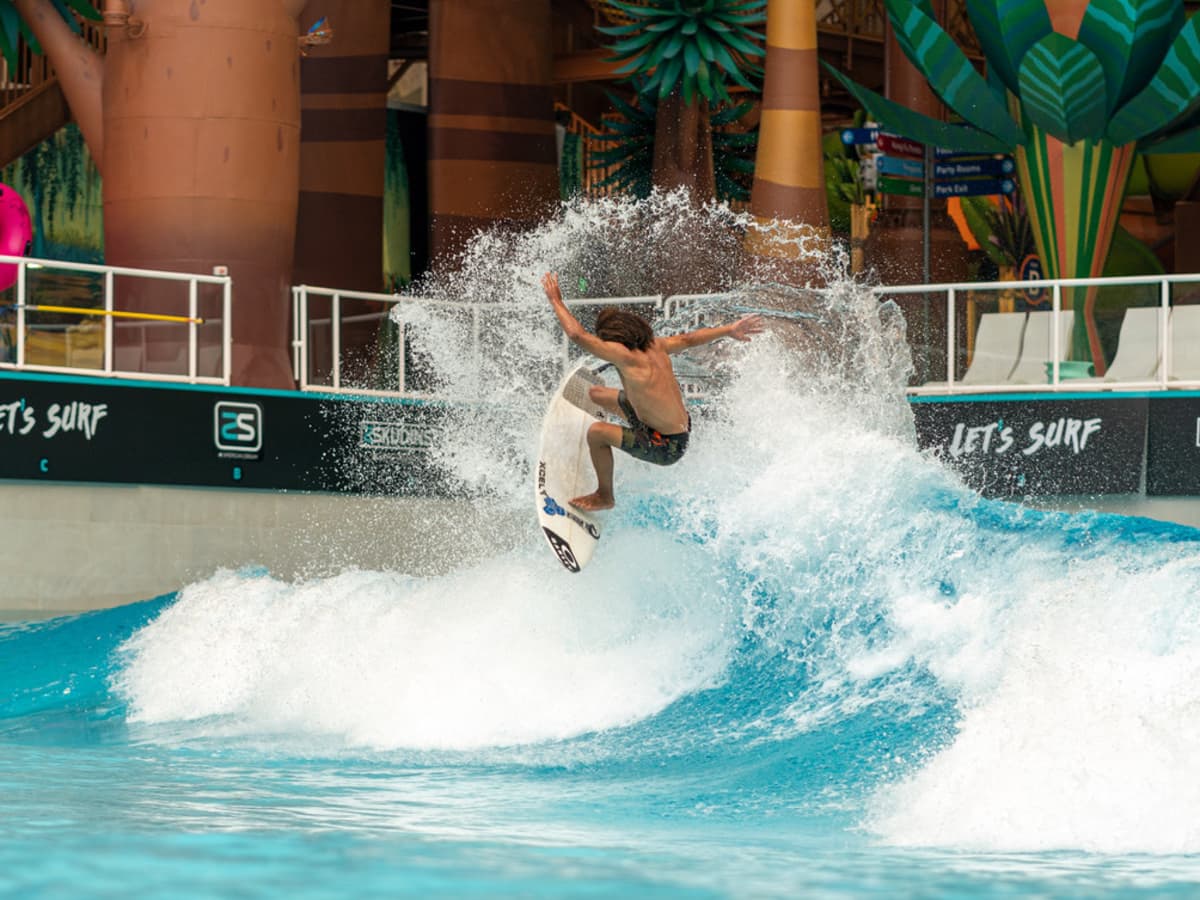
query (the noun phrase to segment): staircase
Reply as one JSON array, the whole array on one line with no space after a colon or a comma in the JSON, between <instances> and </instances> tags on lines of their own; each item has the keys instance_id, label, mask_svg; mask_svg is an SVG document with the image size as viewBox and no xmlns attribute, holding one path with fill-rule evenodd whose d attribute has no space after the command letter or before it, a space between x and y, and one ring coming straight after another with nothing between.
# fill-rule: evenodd
<instances>
[{"instance_id":1,"label":"staircase","mask_svg":"<svg viewBox=\"0 0 1200 900\"><path fill-rule=\"evenodd\" d=\"M15 66L10 66L6 60L0 60L0 169L7 166L48 138L71 120L72 116L53 68L45 56L33 53L23 40L19 44ZM97 23L83 23L81 38L103 53L104 47L103 29Z\"/></svg>"}]
</instances>

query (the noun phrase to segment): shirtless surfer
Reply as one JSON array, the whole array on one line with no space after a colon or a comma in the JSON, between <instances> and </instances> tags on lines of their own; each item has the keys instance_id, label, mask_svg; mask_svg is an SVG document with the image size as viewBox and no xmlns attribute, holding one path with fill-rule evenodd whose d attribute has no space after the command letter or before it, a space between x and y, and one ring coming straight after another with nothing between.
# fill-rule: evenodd
<instances>
[{"instance_id":1,"label":"shirtless surfer","mask_svg":"<svg viewBox=\"0 0 1200 900\"><path fill-rule=\"evenodd\" d=\"M606 422L591 423L587 435L589 450L598 481L597 491L571 500L570 504L592 512L614 507L612 447L618 447L633 457L659 465L670 465L678 461L687 449L691 423L669 356L728 336L743 342L764 330L760 316L754 314L723 326L703 328L674 336L656 337L649 323L638 314L605 306L596 318L596 334L589 333L574 317L563 301L556 273L546 273L541 282L567 338L594 356L616 366L624 390L593 385L589 392L590 399L611 414L623 417L629 424L627 428Z\"/></svg>"}]
</instances>

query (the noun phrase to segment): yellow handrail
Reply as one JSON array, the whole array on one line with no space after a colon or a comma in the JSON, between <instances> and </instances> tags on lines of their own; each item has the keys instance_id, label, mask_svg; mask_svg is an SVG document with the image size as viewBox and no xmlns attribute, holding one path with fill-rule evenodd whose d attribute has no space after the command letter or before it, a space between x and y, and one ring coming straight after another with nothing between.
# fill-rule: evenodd
<instances>
[{"instance_id":1,"label":"yellow handrail","mask_svg":"<svg viewBox=\"0 0 1200 900\"><path fill-rule=\"evenodd\" d=\"M204 324L205 319L184 316L117 311L99 310L95 309L38 304L27 304L23 307L10 307L30 310L100 316L107 316L145 320L187 323Z\"/></svg>"}]
</instances>

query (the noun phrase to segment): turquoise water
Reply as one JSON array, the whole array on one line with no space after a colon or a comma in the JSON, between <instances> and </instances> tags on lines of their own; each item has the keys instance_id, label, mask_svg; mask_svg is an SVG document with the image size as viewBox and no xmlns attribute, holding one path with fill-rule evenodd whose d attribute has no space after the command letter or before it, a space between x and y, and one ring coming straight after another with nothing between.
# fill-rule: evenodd
<instances>
[{"instance_id":1,"label":"turquoise water","mask_svg":"<svg viewBox=\"0 0 1200 900\"><path fill-rule=\"evenodd\" d=\"M529 532L513 549L440 576L354 570L292 583L262 571L219 572L166 596L78 616L0 625L0 895L18 897L289 897L504 896L857 897L1196 896L1200 871L1200 532L1158 523L1091 514L1065 515L981 500L917 450L903 388L909 361L895 322L868 297L848 291L784 330L702 360L722 377L697 417L690 453L670 470L617 461L617 502L594 561L580 576L564 572L536 530L528 472L546 390L537 365L561 346L552 319L523 271L499 281L519 286L497 327L514 329L471 363L504 372L507 393L450 419L443 466L505 528ZM448 391L477 382L479 370L456 372L453 331L425 351ZM486 255L522 270L551 265L522 245ZM433 530L424 540L431 557L445 541L478 542L479 532ZM551 233L564 254L587 244L587 227Z\"/></svg>"}]
</instances>

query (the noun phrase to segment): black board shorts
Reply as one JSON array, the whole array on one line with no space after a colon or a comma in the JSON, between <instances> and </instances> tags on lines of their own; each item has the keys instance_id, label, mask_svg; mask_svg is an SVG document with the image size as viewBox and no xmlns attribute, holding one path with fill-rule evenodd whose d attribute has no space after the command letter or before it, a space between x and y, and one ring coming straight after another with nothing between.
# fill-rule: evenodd
<instances>
[{"instance_id":1,"label":"black board shorts","mask_svg":"<svg viewBox=\"0 0 1200 900\"><path fill-rule=\"evenodd\" d=\"M618 406L629 423L629 427L622 427L622 437L620 449L633 457L658 465L666 466L676 463L685 453L688 445L691 423L690 414L688 421L688 431L676 434L664 435L646 425L638 416L622 389L617 396Z\"/></svg>"}]
</instances>

